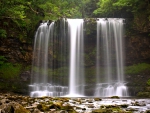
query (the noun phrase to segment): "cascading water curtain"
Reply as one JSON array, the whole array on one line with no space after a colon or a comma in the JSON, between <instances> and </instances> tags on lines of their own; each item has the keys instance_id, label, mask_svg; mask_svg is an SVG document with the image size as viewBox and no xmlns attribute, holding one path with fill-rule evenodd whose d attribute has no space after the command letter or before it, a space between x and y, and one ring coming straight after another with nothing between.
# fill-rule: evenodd
<instances>
[{"instance_id":1,"label":"cascading water curtain","mask_svg":"<svg viewBox=\"0 0 150 113\"><path fill-rule=\"evenodd\" d=\"M122 96L128 96L127 91L127 87L125 86L124 73L124 60L123 55L124 57L123 40L123 19L109 19L111 18L106 19L102 18L97 21L97 42L96 65L96 76L97 80L95 92L95 96L115 96L113 95Z\"/></svg>"},{"instance_id":2,"label":"cascading water curtain","mask_svg":"<svg viewBox=\"0 0 150 113\"><path fill-rule=\"evenodd\" d=\"M55 31L55 22L52 22L49 26L47 22L46 23L42 23L37 30L35 37L34 44L33 58L32 67L32 72L31 85L29 85L31 89L31 91L30 96L32 97L51 96L59 96L66 95L68 92L68 87L66 86L62 86L55 81L56 77L52 75L55 75L55 73L54 69L56 64L55 61L54 57L57 53L54 52L60 49L53 44L59 43L59 39L58 41L56 37L56 33L54 33L58 30ZM49 73L50 72L52 73Z\"/></svg>"},{"instance_id":3,"label":"cascading water curtain","mask_svg":"<svg viewBox=\"0 0 150 113\"><path fill-rule=\"evenodd\" d=\"M83 45L84 47L83 38L84 38L83 31L83 19L67 19L68 23L69 32L70 44L70 59L69 76L69 96L79 96L84 95L84 66L83 67L84 63L84 59L83 57L84 49Z\"/></svg>"},{"instance_id":4,"label":"cascading water curtain","mask_svg":"<svg viewBox=\"0 0 150 113\"><path fill-rule=\"evenodd\" d=\"M65 96L65 95L74 97L77 96L84 96L88 95L95 96L100 96L104 97L117 95L118 96L128 96L127 91L127 87L125 86L126 82L124 79L124 41L123 36L124 28L123 19L109 18L106 19L102 18L94 19L95 21L97 20L97 35L95 28L95 23L90 24L90 20L82 19L64 19L49 23L49 22L42 23L37 30L35 37L34 44L33 58L32 67L32 75L30 87L31 91L29 95L33 97L48 96ZM94 73L86 76L85 72L88 68L86 64L89 61L85 62L84 59L89 55L91 55L91 59L87 59L93 61L92 65L89 66L96 72L96 77ZM92 24L93 29L85 28L87 27L91 27ZM93 79L90 81L88 77L89 76ZM93 30L92 33L87 30ZM96 62L95 66L93 66L94 62ZM89 54L93 51L93 54ZM96 49L96 55L95 52L95 47ZM91 33L90 35L87 33Z\"/></svg>"}]
</instances>

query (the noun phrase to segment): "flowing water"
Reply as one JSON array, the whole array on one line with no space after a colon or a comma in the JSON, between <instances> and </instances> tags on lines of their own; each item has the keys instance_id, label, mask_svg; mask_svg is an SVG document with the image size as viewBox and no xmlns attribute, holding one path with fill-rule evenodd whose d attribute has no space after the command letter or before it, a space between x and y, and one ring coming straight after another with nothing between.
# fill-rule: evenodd
<instances>
[{"instance_id":1,"label":"flowing water","mask_svg":"<svg viewBox=\"0 0 150 113\"><path fill-rule=\"evenodd\" d=\"M30 91L30 96L34 97L35 96L72 96L72 97L77 96L84 96L88 95L87 92L92 92L92 96L115 96L113 95L122 96L128 96L127 91L127 87L125 86L126 82L124 79L124 56L123 41L124 43L123 36L123 28L124 24L123 23L123 19L109 19L99 18L97 21L97 35L95 34L93 38L97 39L95 43L93 48L96 48L95 58L88 61L95 61L95 75L91 75L94 82L91 83L87 82L86 67L86 63L85 58L85 54L87 54L86 41L87 40L86 33L87 29L85 20L81 19L63 19L63 20L50 23L48 22L42 23L37 30L35 37L34 44L33 58L32 69L32 76L30 88L31 92ZM92 86L92 89L88 88Z\"/></svg>"},{"instance_id":2,"label":"flowing water","mask_svg":"<svg viewBox=\"0 0 150 113\"><path fill-rule=\"evenodd\" d=\"M53 40L54 36L54 22L52 22L49 26L45 23L41 24L38 29L35 36L34 47L33 55L32 72L31 85L29 85L31 89L30 97L31 95L31 97L38 96L36 97L47 96L60 96L68 94L68 88L67 86L63 86L59 84L58 84L54 82L58 82L52 77L54 74L55 73L49 73L49 76L48 73L50 71L54 71L47 68L51 67L53 68L55 63L53 63L54 58L50 55L48 55L48 52L54 52L55 51L50 51L47 49L54 49L54 47L49 45L55 41ZM50 64L48 63L51 62ZM53 53L49 53L51 54Z\"/></svg>"},{"instance_id":3,"label":"flowing water","mask_svg":"<svg viewBox=\"0 0 150 113\"><path fill-rule=\"evenodd\" d=\"M96 76L97 80L95 96L106 96L106 97L114 95L123 96L128 96L127 91L127 87L125 86L124 73L124 56L123 41L124 43L123 36L123 27L124 25L123 20L125 19L99 19L97 22L97 47L96 62L97 60L96 67ZM105 69L106 70L101 70L100 67L101 69L100 65L103 65Z\"/></svg>"},{"instance_id":4,"label":"flowing water","mask_svg":"<svg viewBox=\"0 0 150 113\"><path fill-rule=\"evenodd\" d=\"M69 95L71 96L84 95L84 64L83 66L84 61L83 54L84 50L83 45L84 47L83 39L84 41L83 32L83 19L68 19L69 32L70 42L70 65L69 70L70 68L69 75Z\"/></svg>"}]
</instances>

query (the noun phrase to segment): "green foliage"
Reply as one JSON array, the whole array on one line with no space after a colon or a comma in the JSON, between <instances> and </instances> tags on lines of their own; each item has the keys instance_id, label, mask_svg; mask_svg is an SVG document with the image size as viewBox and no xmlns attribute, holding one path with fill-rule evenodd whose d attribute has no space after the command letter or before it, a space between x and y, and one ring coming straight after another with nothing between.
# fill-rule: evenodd
<instances>
[{"instance_id":1,"label":"green foliage","mask_svg":"<svg viewBox=\"0 0 150 113\"><path fill-rule=\"evenodd\" d=\"M7 34L6 30L2 29L0 29L0 38L6 38Z\"/></svg>"},{"instance_id":2,"label":"green foliage","mask_svg":"<svg viewBox=\"0 0 150 113\"><path fill-rule=\"evenodd\" d=\"M110 0L99 0L98 4L97 2L98 8L92 13L96 14L100 14L106 16L113 12L115 10L113 6L114 1Z\"/></svg>"},{"instance_id":3,"label":"green foliage","mask_svg":"<svg viewBox=\"0 0 150 113\"><path fill-rule=\"evenodd\" d=\"M150 64L142 63L138 63L140 64L134 64L136 65L129 66L125 68L125 74L133 74L133 75L137 74L141 74L141 73L150 69Z\"/></svg>"},{"instance_id":4,"label":"green foliage","mask_svg":"<svg viewBox=\"0 0 150 113\"><path fill-rule=\"evenodd\" d=\"M141 97L144 98L142 97L146 98L150 98L150 92L138 92L137 96L140 97Z\"/></svg>"},{"instance_id":5,"label":"green foliage","mask_svg":"<svg viewBox=\"0 0 150 113\"><path fill-rule=\"evenodd\" d=\"M4 64L7 59L3 56L0 56L0 66Z\"/></svg>"},{"instance_id":6,"label":"green foliage","mask_svg":"<svg viewBox=\"0 0 150 113\"><path fill-rule=\"evenodd\" d=\"M25 1L23 0L19 0L9 1L3 0L0 2L0 6L2 10L1 9L0 15L5 18L19 19L23 19L26 18L25 12L26 6L25 5Z\"/></svg>"},{"instance_id":7,"label":"green foliage","mask_svg":"<svg viewBox=\"0 0 150 113\"><path fill-rule=\"evenodd\" d=\"M148 79L147 84L148 85L150 86L150 79Z\"/></svg>"},{"instance_id":8,"label":"green foliage","mask_svg":"<svg viewBox=\"0 0 150 113\"><path fill-rule=\"evenodd\" d=\"M78 9L80 8L76 6L76 3L78 3L78 1L70 0L71 1L67 0L62 0L64 1L60 0L54 1L47 1L49 0L45 1L43 4L39 4L38 6L42 11L43 13L44 11L44 19L46 20L50 19L48 20L56 20L60 18L66 18L64 17L70 18L68 17L73 17L73 15L78 15L78 16L80 15Z\"/></svg>"},{"instance_id":9,"label":"green foliage","mask_svg":"<svg viewBox=\"0 0 150 113\"><path fill-rule=\"evenodd\" d=\"M2 78L9 79L7 78L11 79L9 78L14 78L18 76L21 72L22 66L21 64L16 64L8 63L6 58L4 56L0 56L0 74Z\"/></svg>"},{"instance_id":10,"label":"green foliage","mask_svg":"<svg viewBox=\"0 0 150 113\"><path fill-rule=\"evenodd\" d=\"M8 78L12 79L11 78L19 77L18 76L21 72L22 65L18 64L7 63L3 63L0 67L0 71L2 74L2 76L0 77L8 79Z\"/></svg>"},{"instance_id":11,"label":"green foliage","mask_svg":"<svg viewBox=\"0 0 150 113\"><path fill-rule=\"evenodd\" d=\"M101 17L114 16L114 14L118 14L123 15L121 14L125 12L127 13L129 12L133 14L136 18L141 16L140 15L142 10L147 15L142 18L147 18L143 21L150 21L150 10L148 10L150 7L149 1L147 0L1 0L0 3L0 9L1 7L0 14L0 21L4 21L3 22L0 28L0 37L6 38L8 34L13 34L12 36L16 37L14 35L14 34L18 36L20 36L21 39L31 37L29 38L33 37L34 32L39 21L42 20L57 20L61 18L82 18L97 17ZM144 27L149 24L144 24L143 27ZM21 35L18 35L18 31L19 31ZM13 30L8 30L6 29L11 29L14 28ZM136 23L141 23L137 21ZM14 33L9 33L9 32L13 32Z\"/></svg>"},{"instance_id":12,"label":"green foliage","mask_svg":"<svg viewBox=\"0 0 150 113\"><path fill-rule=\"evenodd\" d=\"M103 16L107 17L108 16L113 16L116 12L116 14L120 14L120 17L122 13L126 13L131 12L135 17L136 13L137 15L139 11L144 11L145 13L145 11L149 14L147 15L148 19L150 15L149 11L146 10L150 7L150 3L146 0L99 0L99 2L97 4L98 8L94 10L93 14L94 12L94 14L99 16Z\"/></svg>"},{"instance_id":13,"label":"green foliage","mask_svg":"<svg viewBox=\"0 0 150 113\"><path fill-rule=\"evenodd\" d=\"M33 37L34 32L36 28L36 27L40 20L56 20L62 18L77 18L82 17L82 13L84 12L85 8L83 8L83 6L85 7L85 3L89 3L89 0L31 0L33 1L25 0L10 0L12 1L6 0L1 0L0 3L0 9L1 7L0 14L0 21L1 21L5 22L1 25L0 29L4 29L0 31L0 37L1 37L5 38L7 34L11 35L11 37L16 37L21 36L19 37L22 41L23 37L25 39L29 37ZM6 25L5 23L7 23L7 27ZM20 34L17 33L19 32Z\"/></svg>"}]
</instances>

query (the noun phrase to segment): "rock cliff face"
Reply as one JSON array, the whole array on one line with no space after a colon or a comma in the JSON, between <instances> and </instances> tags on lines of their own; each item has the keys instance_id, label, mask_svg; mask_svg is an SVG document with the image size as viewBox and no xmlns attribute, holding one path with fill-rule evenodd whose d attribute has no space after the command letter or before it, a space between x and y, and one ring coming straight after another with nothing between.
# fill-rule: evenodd
<instances>
[{"instance_id":1,"label":"rock cliff face","mask_svg":"<svg viewBox=\"0 0 150 113\"><path fill-rule=\"evenodd\" d=\"M144 63L142 62L149 63L150 63L150 36L147 35L149 34L140 34L138 33L134 35L129 37L129 36L125 38L126 42L125 40L125 58L126 56L125 64L127 65L131 65L139 63Z\"/></svg>"},{"instance_id":2,"label":"rock cliff face","mask_svg":"<svg viewBox=\"0 0 150 113\"><path fill-rule=\"evenodd\" d=\"M29 64L29 66L32 62L32 53L33 49L32 48L32 44L29 44L25 42L21 42L19 39L15 38L11 37L13 38L1 38L0 43L1 47L0 45L0 56L5 56L5 58L9 61L7 62L18 63L22 63Z\"/></svg>"},{"instance_id":3,"label":"rock cliff face","mask_svg":"<svg viewBox=\"0 0 150 113\"><path fill-rule=\"evenodd\" d=\"M150 63L150 36L149 38L148 34L136 34L136 35L125 37L125 65L131 65L139 63L141 63L145 62L146 63ZM25 63L30 65L32 62L32 56L33 48L33 44L30 44L22 42L15 38L8 38L4 39L1 39L0 42L0 54L1 56L5 56L8 60L9 62L16 63Z\"/></svg>"},{"instance_id":4,"label":"rock cliff face","mask_svg":"<svg viewBox=\"0 0 150 113\"><path fill-rule=\"evenodd\" d=\"M0 92L14 92L24 94L28 94L28 85L30 81L30 68L28 71L24 69L27 65L28 66L32 64L32 44L27 43L25 42L21 42L19 39L15 38L11 37L13 38L1 38L0 43L0 56L4 56L6 58L6 62L13 64L11 66L14 66L14 68L12 67L11 68L7 67L4 66L5 68L5 72L2 68L1 70L0 75ZM9 71L9 76L13 70L15 73L16 69L15 64L21 64L21 67L19 71L20 75L15 75L17 76L13 77L6 78L7 74L6 70ZM3 66L1 67L3 68Z\"/></svg>"}]
</instances>

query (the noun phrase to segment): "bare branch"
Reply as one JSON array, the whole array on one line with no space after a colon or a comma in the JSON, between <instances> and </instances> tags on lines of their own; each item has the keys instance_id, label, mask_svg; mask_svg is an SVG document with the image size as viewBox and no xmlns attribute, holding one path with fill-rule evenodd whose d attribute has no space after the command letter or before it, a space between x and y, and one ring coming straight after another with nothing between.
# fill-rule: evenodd
<instances>
[{"instance_id":1,"label":"bare branch","mask_svg":"<svg viewBox=\"0 0 150 113\"><path fill-rule=\"evenodd\" d=\"M39 12L35 11L29 4L28 6L34 13L39 14Z\"/></svg>"}]
</instances>

